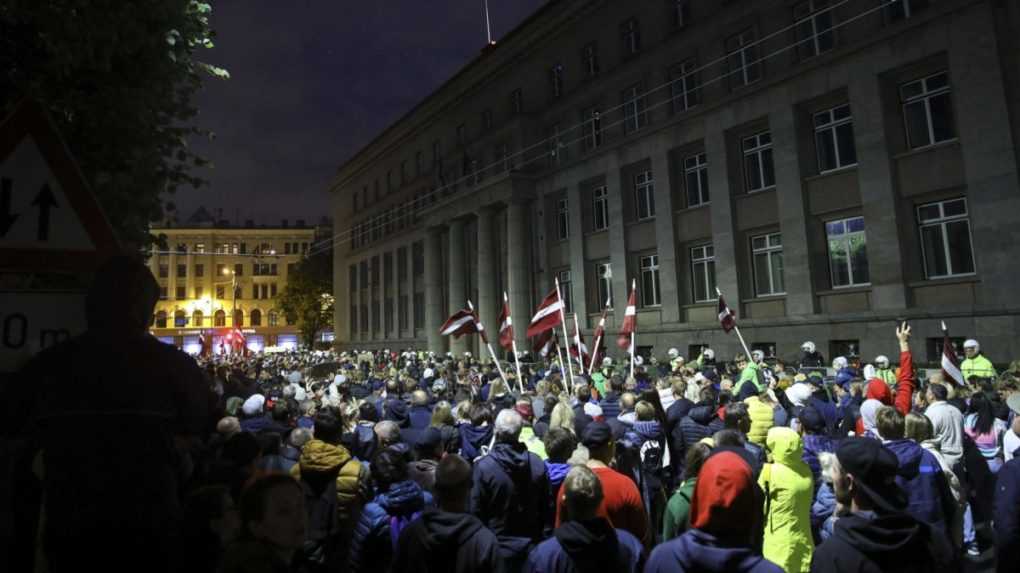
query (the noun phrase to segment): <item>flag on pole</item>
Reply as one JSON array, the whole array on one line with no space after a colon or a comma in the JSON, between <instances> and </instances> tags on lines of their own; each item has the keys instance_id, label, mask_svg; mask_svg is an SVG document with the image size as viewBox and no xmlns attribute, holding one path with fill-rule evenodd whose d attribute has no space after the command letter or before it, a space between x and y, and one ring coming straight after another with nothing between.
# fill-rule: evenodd
<instances>
[{"instance_id":1,"label":"flag on pole","mask_svg":"<svg viewBox=\"0 0 1020 573\"><path fill-rule=\"evenodd\" d=\"M595 341L595 347L591 350L594 352L595 362L598 363L603 359L605 352L605 324L608 308L608 300L607 304L604 308L598 324L593 334L593 337Z\"/></svg>"},{"instance_id":2,"label":"flag on pole","mask_svg":"<svg viewBox=\"0 0 1020 573\"><path fill-rule=\"evenodd\" d=\"M443 324L440 330L440 335L445 336L453 335L456 339L465 334L479 333L483 341L487 343L487 339L484 332L484 329L478 320L477 316L471 309L461 309L449 317L447 321Z\"/></svg>"},{"instance_id":3,"label":"flag on pole","mask_svg":"<svg viewBox=\"0 0 1020 573\"><path fill-rule=\"evenodd\" d=\"M534 337L549 329L561 324L562 320L562 302L559 298L557 290L553 289L543 300L532 319L527 329L526 333L528 337Z\"/></svg>"},{"instance_id":4,"label":"flag on pole","mask_svg":"<svg viewBox=\"0 0 1020 573\"><path fill-rule=\"evenodd\" d=\"M723 329L727 334L736 327L736 314L726 304L722 295L719 293L718 302L718 318Z\"/></svg>"},{"instance_id":5,"label":"flag on pole","mask_svg":"<svg viewBox=\"0 0 1020 573\"><path fill-rule=\"evenodd\" d=\"M964 380L959 361L952 342L948 335L948 330L944 322L942 322L943 338L943 344L941 362L941 369L946 379L951 380L958 385L964 385Z\"/></svg>"},{"instance_id":6,"label":"flag on pole","mask_svg":"<svg viewBox=\"0 0 1020 573\"><path fill-rule=\"evenodd\" d=\"M618 338L617 343L620 348L629 352L634 351L631 347L631 334L636 331L636 288L632 288L628 300L621 329Z\"/></svg>"},{"instance_id":7,"label":"flag on pole","mask_svg":"<svg viewBox=\"0 0 1020 573\"><path fill-rule=\"evenodd\" d=\"M235 352L240 352L246 356L248 351L246 343L246 338L238 327L233 327L231 334L231 339Z\"/></svg>"},{"instance_id":8,"label":"flag on pole","mask_svg":"<svg viewBox=\"0 0 1020 573\"><path fill-rule=\"evenodd\" d=\"M212 348L211 340L206 336L205 332L200 332L199 336L200 352L200 356L210 356Z\"/></svg>"},{"instance_id":9,"label":"flag on pole","mask_svg":"<svg viewBox=\"0 0 1020 573\"><path fill-rule=\"evenodd\" d=\"M553 351L555 343L555 329L548 329L536 337L532 347L533 351L543 357L547 357L549 353Z\"/></svg>"},{"instance_id":10,"label":"flag on pole","mask_svg":"<svg viewBox=\"0 0 1020 573\"><path fill-rule=\"evenodd\" d=\"M504 301L500 315L498 320L500 325L499 334L499 342L500 346L507 350L511 350L513 345L513 340L514 336L511 316L507 296L504 292Z\"/></svg>"},{"instance_id":11,"label":"flag on pole","mask_svg":"<svg viewBox=\"0 0 1020 573\"><path fill-rule=\"evenodd\" d=\"M583 337L579 331L575 327L575 331L572 345L571 343L570 351L571 356L580 359L582 370L590 360L589 350L584 342Z\"/></svg>"}]
</instances>

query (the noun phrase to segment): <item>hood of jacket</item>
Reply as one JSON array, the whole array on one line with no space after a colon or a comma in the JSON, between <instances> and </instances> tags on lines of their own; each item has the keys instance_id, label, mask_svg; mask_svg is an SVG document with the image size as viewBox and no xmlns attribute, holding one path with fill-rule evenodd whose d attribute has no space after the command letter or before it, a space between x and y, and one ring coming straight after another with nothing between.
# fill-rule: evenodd
<instances>
[{"instance_id":1,"label":"hood of jacket","mask_svg":"<svg viewBox=\"0 0 1020 573\"><path fill-rule=\"evenodd\" d=\"M530 457L529 452L525 444L518 442L513 444L503 443L495 443L489 454L504 470L507 474L512 475L522 472L528 472L530 465Z\"/></svg>"},{"instance_id":2,"label":"hood of jacket","mask_svg":"<svg viewBox=\"0 0 1020 573\"><path fill-rule=\"evenodd\" d=\"M912 547L916 547L915 540L918 536L924 535L924 531L918 521L904 513L889 514L880 516L869 512L862 512L839 519L836 523L834 535L842 538L848 543L875 561L883 561L885 556L891 553L908 550Z\"/></svg>"},{"instance_id":3,"label":"hood of jacket","mask_svg":"<svg viewBox=\"0 0 1020 573\"><path fill-rule=\"evenodd\" d=\"M773 456L774 461L791 468L800 466L804 464L802 457L804 450L803 441L800 435L794 430L788 427L774 427L769 429L766 439L766 445Z\"/></svg>"},{"instance_id":4,"label":"hood of jacket","mask_svg":"<svg viewBox=\"0 0 1020 573\"><path fill-rule=\"evenodd\" d=\"M696 423L703 426L707 426L715 416L715 412L711 405L703 404L698 404L692 408L688 414L689 418Z\"/></svg>"},{"instance_id":5,"label":"hood of jacket","mask_svg":"<svg viewBox=\"0 0 1020 573\"><path fill-rule=\"evenodd\" d=\"M881 401L874 399L867 399L860 405L860 415L862 424L864 431L871 431L878 435L877 426L877 412L883 405Z\"/></svg>"},{"instance_id":6,"label":"hood of jacket","mask_svg":"<svg viewBox=\"0 0 1020 573\"><path fill-rule=\"evenodd\" d=\"M578 571L593 571L607 569L613 569L612 564L619 558L617 549L619 544L616 532L606 518L595 518L590 520L580 521L568 521L561 524L554 532L555 537L563 549L574 563Z\"/></svg>"},{"instance_id":7,"label":"hood of jacket","mask_svg":"<svg viewBox=\"0 0 1020 573\"><path fill-rule=\"evenodd\" d=\"M897 457L899 464L897 471L897 475L907 480L911 480L915 478L919 475L924 449L918 444L912 440L906 439L899 439L889 441L884 443L884 447L890 451Z\"/></svg>"},{"instance_id":8,"label":"hood of jacket","mask_svg":"<svg viewBox=\"0 0 1020 573\"><path fill-rule=\"evenodd\" d=\"M455 549L469 541L473 535L483 527L482 522L476 517L470 514L445 512L437 509L428 509L421 514L421 521L423 528L423 534L420 540L430 554L440 553L444 550Z\"/></svg>"},{"instance_id":9,"label":"hood of jacket","mask_svg":"<svg viewBox=\"0 0 1020 573\"><path fill-rule=\"evenodd\" d=\"M374 502L384 508L389 515L406 515L423 509L425 505L425 498L424 493L420 485L410 479L392 484L385 492L377 494Z\"/></svg>"},{"instance_id":10,"label":"hood of jacket","mask_svg":"<svg viewBox=\"0 0 1020 573\"><path fill-rule=\"evenodd\" d=\"M883 380L879 378L872 378L868 383L866 388L865 399L874 399L879 401L884 405L893 405L893 396L887 383Z\"/></svg>"},{"instance_id":11,"label":"hood of jacket","mask_svg":"<svg viewBox=\"0 0 1020 573\"><path fill-rule=\"evenodd\" d=\"M545 463L549 479L551 485L557 486L563 482L571 467L570 463L561 463L546 461Z\"/></svg>"},{"instance_id":12,"label":"hood of jacket","mask_svg":"<svg viewBox=\"0 0 1020 573\"><path fill-rule=\"evenodd\" d=\"M334 470L351 459L350 453L344 448L316 439L312 439L303 447L299 461L299 465L303 471L318 472L325 472Z\"/></svg>"},{"instance_id":13,"label":"hood of jacket","mask_svg":"<svg viewBox=\"0 0 1020 573\"><path fill-rule=\"evenodd\" d=\"M477 448L488 444L492 437L492 425L476 426L469 424L464 424L459 427L462 438Z\"/></svg>"},{"instance_id":14,"label":"hood of jacket","mask_svg":"<svg viewBox=\"0 0 1020 573\"><path fill-rule=\"evenodd\" d=\"M663 433L659 421L638 421L634 423L631 430L640 437L642 441L653 440L659 440L663 438Z\"/></svg>"},{"instance_id":15,"label":"hood of jacket","mask_svg":"<svg viewBox=\"0 0 1020 573\"><path fill-rule=\"evenodd\" d=\"M677 566L676 570L694 573L722 571L741 572L753 570L764 558L745 546L735 546L722 541L708 532L692 529L665 545Z\"/></svg>"}]
</instances>

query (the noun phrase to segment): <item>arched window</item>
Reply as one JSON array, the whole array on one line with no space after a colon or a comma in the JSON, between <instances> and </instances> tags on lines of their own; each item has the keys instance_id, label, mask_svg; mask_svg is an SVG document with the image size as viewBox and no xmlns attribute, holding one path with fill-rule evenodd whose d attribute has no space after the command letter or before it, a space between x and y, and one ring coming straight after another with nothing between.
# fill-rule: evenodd
<instances>
[{"instance_id":1,"label":"arched window","mask_svg":"<svg viewBox=\"0 0 1020 573\"><path fill-rule=\"evenodd\" d=\"M222 327L226 325L226 315L223 309L216 311L214 315L214 326L218 327Z\"/></svg>"},{"instance_id":2,"label":"arched window","mask_svg":"<svg viewBox=\"0 0 1020 573\"><path fill-rule=\"evenodd\" d=\"M268 326L273 327L278 326L278 312L275 310L270 310L268 313Z\"/></svg>"},{"instance_id":3,"label":"arched window","mask_svg":"<svg viewBox=\"0 0 1020 573\"><path fill-rule=\"evenodd\" d=\"M174 312L174 327L182 327L186 325L186 314L184 310L179 309Z\"/></svg>"},{"instance_id":4,"label":"arched window","mask_svg":"<svg viewBox=\"0 0 1020 573\"><path fill-rule=\"evenodd\" d=\"M156 313L155 318L155 328L166 328L167 324L167 313L161 310Z\"/></svg>"},{"instance_id":5,"label":"arched window","mask_svg":"<svg viewBox=\"0 0 1020 573\"><path fill-rule=\"evenodd\" d=\"M204 319L204 313L200 310L194 310L192 316L192 326L200 329L203 325Z\"/></svg>"},{"instance_id":6,"label":"arched window","mask_svg":"<svg viewBox=\"0 0 1020 573\"><path fill-rule=\"evenodd\" d=\"M239 327L243 326L243 320L244 314L243 310L239 309L235 309L234 313L234 317L233 324L235 327Z\"/></svg>"},{"instance_id":7,"label":"arched window","mask_svg":"<svg viewBox=\"0 0 1020 573\"><path fill-rule=\"evenodd\" d=\"M260 309L253 309L250 313L249 319L250 321L250 326L261 326L261 317L262 317Z\"/></svg>"}]
</instances>

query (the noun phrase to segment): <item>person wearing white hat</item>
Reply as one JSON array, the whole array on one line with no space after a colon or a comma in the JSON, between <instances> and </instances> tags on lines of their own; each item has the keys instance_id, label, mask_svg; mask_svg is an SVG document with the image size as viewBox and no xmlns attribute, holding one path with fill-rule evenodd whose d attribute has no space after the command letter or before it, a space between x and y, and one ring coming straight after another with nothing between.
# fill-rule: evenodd
<instances>
[{"instance_id":1,"label":"person wearing white hat","mask_svg":"<svg viewBox=\"0 0 1020 573\"><path fill-rule=\"evenodd\" d=\"M992 363L981 353L979 342L973 339L969 339L964 342L963 348L966 358L961 364L960 369L965 382L969 382L972 377L985 378L995 378L997 373Z\"/></svg>"}]
</instances>

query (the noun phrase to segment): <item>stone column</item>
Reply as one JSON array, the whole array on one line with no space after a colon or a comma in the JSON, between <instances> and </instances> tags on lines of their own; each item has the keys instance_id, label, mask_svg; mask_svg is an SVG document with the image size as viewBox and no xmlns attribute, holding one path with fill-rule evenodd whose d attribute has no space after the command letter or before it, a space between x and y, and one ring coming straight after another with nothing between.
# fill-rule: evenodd
<instances>
[{"instance_id":1,"label":"stone column","mask_svg":"<svg viewBox=\"0 0 1020 573\"><path fill-rule=\"evenodd\" d=\"M414 318L415 314L415 291L416 287L414 273L414 245L417 242L412 242L407 246L406 269L407 278L405 282L403 293L407 295L407 330L402 334L411 339L415 338ZM398 315L398 326L399 324L399 313ZM398 312L399 310L399 301L398 303Z\"/></svg>"},{"instance_id":2,"label":"stone column","mask_svg":"<svg viewBox=\"0 0 1020 573\"><path fill-rule=\"evenodd\" d=\"M426 333L429 351L437 353L445 353L446 345L446 339L439 334L439 328L447 316L442 304L442 291L443 286L441 230L438 226L426 230L424 249L425 313L425 323L424 328Z\"/></svg>"},{"instance_id":3,"label":"stone column","mask_svg":"<svg viewBox=\"0 0 1020 573\"><path fill-rule=\"evenodd\" d=\"M807 222L806 205L803 194L801 172L797 151L797 137L793 107L787 103L773 110L769 118L772 137L775 168L777 203L783 246L783 274L786 296L786 315L809 315L815 313L815 300L811 277L809 242L807 235Z\"/></svg>"},{"instance_id":4,"label":"stone column","mask_svg":"<svg viewBox=\"0 0 1020 573\"><path fill-rule=\"evenodd\" d=\"M624 189L624 183L620 169L615 157L611 156L606 167L606 181L608 196L610 255L610 260L612 275L612 296L614 321L617 326L622 324L623 318L631 288L632 280L635 276L628 272L627 257L626 232L623 193L630 191Z\"/></svg>"},{"instance_id":5,"label":"stone column","mask_svg":"<svg viewBox=\"0 0 1020 573\"><path fill-rule=\"evenodd\" d=\"M464 220L454 219L449 223L448 250L449 269L448 276L448 286L449 290L447 316L466 306L466 277L467 267L465 259L464 237L465 225ZM461 358L464 352L468 350L467 338L462 337L458 339L450 337L450 350L457 359Z\"/></svg>"},{"instance_id":6,"label":"stone column","mask_svg":"<svg viewBox=\"0 0 1020 573\"><path fill-rule=\"evenodd\" d=\"M508 277L510 305L515 337L519 351L531 350L528 342L526 332L534 308L531 298L531 247L529 239L531 230L527 228L528 222L529 205L525 202L511 201L507 208Z\"/></svg>"},{"instance_id":7,"label":"stone column","mask_svg":"<svg viewBox=\"0 0 1020 573\"><path fill-rule=\"evenodd\" d=\"M572 287L571 292L574 313L577 314L579 325L583 329L589 326L587 320L589 312L600 312L605 301L600 301L593 310L588 308L586 294L586 277L587 263L584 246L583 196L580 185L575 181L571 181L567 187L570 262Z\"/></svg>"},{"instance_id":8,"label":"stone column","mask_svg":"<svg viewBox=\"0 0 1020 573\"><path fill-rule=\"evenodd\" d=\"M655 223L660 286L661 318L662 323L675 323L681 320L678 294L677 289L676 246L672 200L672 172L670 168L668 150L666 144L651 154L651 164L655 187L654 193L656 213Z\"/></svg>"},{"instance_id":9,"label":"stone column","mask_svg":"<svg viewBox=\"0 0 1020 573\"><path fill-rule=\"evenodd\" d=\"M493 346L497 350L499 325L497 319L502 302L502 293L498 293L496 289L496 267L498 256L494 249L493 216L491 209L484 207L477 210L477 261L478 283L478 300L474 301L480 319ZM488 349L479 341L478 351L480 355L488 358Z\"/></svg>"},{"instance_id":10,"label":"stone column","mask_svg":"<svg viewBox=\"0 0 1020 573\"><path fill-rule=\"evenodd\" d=\"M353 315L353 328L349 335L349 342L360 341L360 295L361 289L359 267L358 263L354 261L355 273L354 271L355 278L353 287L349 293L349 306ZM268 325L268 309L264 319Z\"/></svg>"},{"instance_id":11,"label":"stone column","mask_svg":"<svg viewBox=\"0 0 1020 573\"><path fill-rule=\"evenodd\" d=\"M705 148L708 165L708 176L710 189L712 236L716 265L716 279L717 285L727 298L727 305L741 315L741 293L739 289L736 252L736 236L733 217L733 200L728 165L725 126L717 121L707 121L705 127Z\"/></svg>"}]
</instances>

